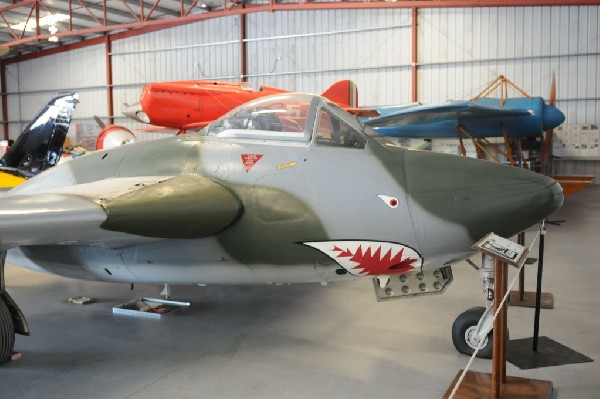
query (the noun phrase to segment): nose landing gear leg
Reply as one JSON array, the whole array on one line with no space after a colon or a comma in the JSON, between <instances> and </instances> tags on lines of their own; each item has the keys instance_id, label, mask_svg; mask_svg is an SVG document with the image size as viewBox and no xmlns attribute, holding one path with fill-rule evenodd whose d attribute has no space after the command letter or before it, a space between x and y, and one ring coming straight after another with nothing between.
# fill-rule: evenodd
<instances>
[{"instance_id":1,"label":"nose landing gear leg","mask_svg":"<svg viewBox=\"0 0 600 399\"><path fill-rule=\"evenodd\" d=\"M486 297L486 307L475 307L467 310L458 316L455 320L452 327L452 337L453 343L458 352L471 356L482 340L484 340L476 357L491 359L493 346L492 343L493 303L494 295L494 259L484 254L483 261L483 265L479 271L484 286L484 290Z\"/></svg>"}]
</instances>

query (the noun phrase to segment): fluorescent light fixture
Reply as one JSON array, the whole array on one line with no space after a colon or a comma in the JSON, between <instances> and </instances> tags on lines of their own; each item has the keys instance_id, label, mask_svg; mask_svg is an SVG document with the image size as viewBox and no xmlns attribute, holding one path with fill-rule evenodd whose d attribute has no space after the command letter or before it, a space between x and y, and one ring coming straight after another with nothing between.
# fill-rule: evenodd
<instances>
[{"instance_id":1,"label":"fluorescent light fixture","mask_svg":"<svg viewBox=\"0 0 600 399\"><path fill-rule=\"evenodd\" d=\"M68 20L70 16L60 13L55 14L50 14L43 17L39 18L39 23L40 27L47 26L56 26L57 22ZM22 22L18 24L11 25L12 29L23 31L24 29L29 32L35 31L36 27L36 23L35 18L31 18L26 22Z\"/></svg>"}]
</instances>

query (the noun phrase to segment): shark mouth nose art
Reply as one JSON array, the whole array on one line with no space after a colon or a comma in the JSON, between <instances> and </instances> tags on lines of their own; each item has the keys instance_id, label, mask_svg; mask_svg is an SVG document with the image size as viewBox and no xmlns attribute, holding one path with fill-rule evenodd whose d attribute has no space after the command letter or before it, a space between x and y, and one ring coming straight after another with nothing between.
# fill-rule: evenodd
<instances>
[{"instance_id":1,"label":"shark mouth nose art","mask_svg":"<svg viewBox=\"0 0 600 399\"><path fill-rule=\"evenodd\" d=\"M341 240L337 241L303 242L303 244L314 248L320 251L332 259L351 274L357 276L387 276L391 275L402 274L421 267L423 263L423 259L417 251L410 247L399 243L375 241L349 241Z\"/></svg>"}]
</instances>

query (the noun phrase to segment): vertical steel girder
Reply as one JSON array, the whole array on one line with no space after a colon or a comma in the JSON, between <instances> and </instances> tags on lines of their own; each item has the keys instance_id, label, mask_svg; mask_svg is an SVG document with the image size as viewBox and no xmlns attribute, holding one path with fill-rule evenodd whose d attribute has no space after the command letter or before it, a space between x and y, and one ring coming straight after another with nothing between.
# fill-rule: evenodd
<instances>
[{"instance_id":1,"label":"vertical steel girder","mask_svg":"<svg viewBox=\"0 0 600 399\"><path fill-rule=\"evenodd\" d=\"M9 139L8 113L7 97L6 78L6 68L4 63L0 61L0 80L1 102L3 120L2 125L3 123L3 131L4 139L7 140Z\"/></svg>"},{"instance_id":2,"label":"vertical steel girder","mask_svg":"<svg viewBox=\"0 0 600 399\"><path fill-rule=\"evenodd\" d=\"M239 16L240 20L240 73L242 82L247 82L247 55L246 32L246 15L242 14Z\"/></svg>"},{"instance_id":3,"label":"vertical steel girder","mask_svg":"<svg viewBox=\"0 0 600 399\"><path fill-rule=\"evenodd\" d=\"M418 80L418 8L413 6L412 11L412 44L411 71L412 89L411 102L418 102L418 86L417 88Z\"/></svg>"},{"instance_id":4,"label":"vertical steel girder","mask_svg":"<svg viewBox=\"0 0 600 399\"><path fill-rule=\"evenodd\" d=\"M111 40L109 36L105 36L106 65L106 73L107 75L106 79L107 93L107 110L109 121L108 119L108 124L114 124L114 112L113 89L113 80L112 67L111 44Z\"/></svg>"}]
</instances>

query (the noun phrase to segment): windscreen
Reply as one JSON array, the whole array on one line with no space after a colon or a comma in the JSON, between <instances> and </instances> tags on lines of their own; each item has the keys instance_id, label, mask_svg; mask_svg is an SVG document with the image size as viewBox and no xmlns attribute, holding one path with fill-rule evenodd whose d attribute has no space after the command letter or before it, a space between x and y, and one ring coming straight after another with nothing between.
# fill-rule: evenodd
<instances>
[{"instance_id":1,"label":"windscreen","mask_svg":"<svg viewBox=\"0 0 600 399\"><path fill-rule=\"evenodd\" d=\"M309 141L312 127L307 125L307 120L312 101L315 96L304 94L290 94L286 93L257 99L249 102L231 111L211 124L203 132L209 136L280 140Z\"/></svg>"}]
</instances>

